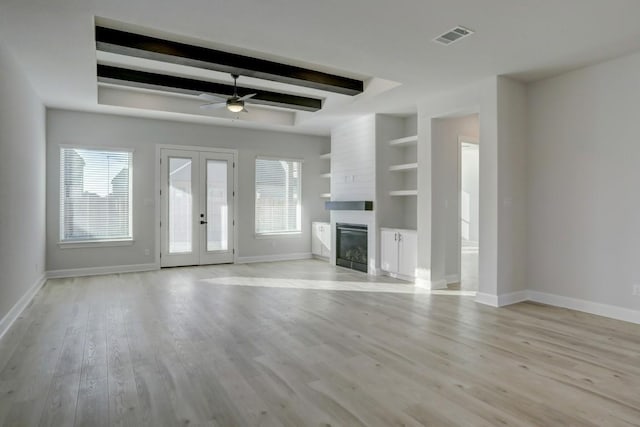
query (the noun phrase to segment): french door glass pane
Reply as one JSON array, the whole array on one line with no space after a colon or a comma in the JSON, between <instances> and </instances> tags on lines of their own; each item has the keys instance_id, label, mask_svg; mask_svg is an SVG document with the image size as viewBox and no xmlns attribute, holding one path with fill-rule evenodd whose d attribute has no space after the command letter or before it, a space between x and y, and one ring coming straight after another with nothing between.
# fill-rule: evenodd
<instances>
[{"instance_id":1,"label":"french door glass pane","mask_svg":"<svg viewBox=\"0 0 640 427\"><path fill-rule=\"evenodd\" d=\"M169 157L169 253L187 253L192 252L192 237L193 205L192 200L193 196L192 191L192 160L187 158L181 158Z\"/></svg>"},{"instance_id":2,"label":"french door glass pane","mask_svg":"<svg viewBox=\"0 0 640 427\"><path fill-rule=\"evenodd\" d=\"M227 202L228 198L227 189L227 161L213 160L207 160L207 185L206 189L207 207L207 251L219 251L228 249L228 206Z\"/></svg>"}]
</instances>

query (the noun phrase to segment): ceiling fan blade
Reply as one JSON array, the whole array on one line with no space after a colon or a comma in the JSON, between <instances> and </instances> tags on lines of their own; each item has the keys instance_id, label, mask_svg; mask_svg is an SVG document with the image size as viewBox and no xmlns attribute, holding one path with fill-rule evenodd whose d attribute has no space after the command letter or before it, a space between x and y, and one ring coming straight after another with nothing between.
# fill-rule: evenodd
<instances>
[{"instance_id":1,"label":"ceiling fan blade","mask_svg":"<svg viewBox=\"0 0 640 427\"><path fill-rule=\"evenodd\" d=\"M249 111L245 108L244 107L241 111L241 112L248 113Z\"/></svg>"},{"instance_id":2,"label":"ceiling fan blade","mask_svg":"<svg viewBox=\"0 0 640 427\"><path fill-rule=\"evenodd\" d=\"M242 101L243 101L253 97L257 95L257 93L252 93L254 94L250 94L240 97L239 100Z\"/></svg>"},{"instance_id":3,"label":"ceiling fan blade","mask_svg":"<svg viewBox=\"0 0 640 427\"><path fill-rule=\"evenodd\" d=\"M205 93L203 93L198 96L198 97L204 100L210 101L213 102L218 102L225 101L225 98L218 96Z\"/></svg>"},{"instance_id":4,"label":"ceiling fan blade","mask_svg":"<svg viewBox=\"0 0 640 427\"><path fill-rule=\"evenodd\" d=\"M226 102L220 102L216 103L206 104L200 106L201 109L214 109L221 108L226 106Z\"/></svg>"}]
</instances>

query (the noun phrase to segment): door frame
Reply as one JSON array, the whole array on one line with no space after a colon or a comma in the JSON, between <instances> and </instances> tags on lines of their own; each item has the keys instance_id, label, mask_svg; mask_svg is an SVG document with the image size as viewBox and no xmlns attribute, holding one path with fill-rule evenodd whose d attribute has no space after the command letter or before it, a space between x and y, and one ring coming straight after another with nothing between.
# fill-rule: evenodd
<instances>
[{"instance_id":1,"label":"door frame","mask_svg":"<svg viewBox=\"0 0 640 427\"><path fill-rule=\"evenodd\" d=\"M458 137L457 150L457 188L458 192L457 233L457 241L458 267L458 280L461 284L462 279L461 275L462 263L462 244L461 240L462 236L461 232L462 214L462 164L461 160L462 152L462 144L466 143L478 145L479 150L479 138L475 137L459 135ZM480 193L478 196L480 202ZM480 171L480 164L478 169ZM480 192L480 185L479 187L479 194Z\"/></svg>"},{"instance_id":2,"label":"door frame","mask_svg":"<svg viewBox=\"0 0 640 427\"><path fill-rule=\"evenodd\" d=\"M238 160L238 150L212 147L184 145L170 144L157 144L155 156L155 171L154 176L155 182L154 186L155 220L155 262L157 269L161 269L161 256L162 246L161 227L160 227L162 215L161 188L161 153L163 149L194 151L217 153L232 154L234 163L233 172L233 190L234 194L233 201L233 258L233 264L237 263L238 259L238 201L239 197L238 188L238 171L239 167Z\"/></svg>"}]
</instances>

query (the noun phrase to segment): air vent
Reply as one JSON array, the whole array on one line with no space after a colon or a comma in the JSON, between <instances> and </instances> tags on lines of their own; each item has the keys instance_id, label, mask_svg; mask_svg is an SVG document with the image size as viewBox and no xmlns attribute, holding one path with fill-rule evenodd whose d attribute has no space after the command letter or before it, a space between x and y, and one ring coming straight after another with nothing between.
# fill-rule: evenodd
<instances>
[{"instance_id":1,"label":"air vent","mask_svg":"<svg viewBox=\"0 0 640 427\"><path fill-rule=\"evenodd\" d=\"M474 34L475 32L465 27L459 26L441 35L434 39L434 41L441 44L448 45L453 43L461 39L470 35Z\"/></svg>"}]
</instances>

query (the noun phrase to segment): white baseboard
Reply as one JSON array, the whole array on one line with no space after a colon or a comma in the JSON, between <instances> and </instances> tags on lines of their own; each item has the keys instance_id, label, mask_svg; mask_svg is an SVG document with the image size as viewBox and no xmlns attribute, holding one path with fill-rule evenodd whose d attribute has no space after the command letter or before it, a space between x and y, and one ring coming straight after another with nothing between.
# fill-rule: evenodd
<instances>
[{"instance_id":1,"label":"white baseboard","mask_svg":"<svg viewBox=\"0 0 640 427\"><path fill-rule=\"evenodd\" d=\"M368 270L369 271L365 274L367 274L370 276L381 276L383 275L383 271L379 268L374 268L376 267L371 268L369 265Z\"/></svg>"},{"instance_id":2,"label":"white baseboard","mask_svg":"<svg viewBox=\"0 0 640 427\"><path fill-rule=\"evenodd\" d=\"M99 275L123 273L140 272L158 270L159 266L153 262L149 264L123 265L112 266L96 267L69 269L47 271L47 278L64 278Z\"/></svg>"},{"instance_id":3,"label":"white baseboard","mask_svg":"<svg viewBox=\"0 0 640 427\"><path fill-rule=\"evenodd\" d=\"M531 301L558 307L561 307L593 314L633 323L640 324L640 310L635 310L622 307L598 303L590 301L534 291L519 291L511 293L498 295L494 295L478 292L476 295L476 302L494 307L501 307L525 301Z\"/></svg>"},{"instance_id":4,"label":"white baseboard","mask_svg":"<svg viewBox=\"0 0 640 427\"><path fill-rule=\"evenodd\" d=\"M0 339L8 331L11 326L18 318L24 310L27 307L38 292L46 282L47 278L46 273L43 273L27 291L0 321Z\"/></svg>"},{"instance_id":5,"label":"white baseboard","mask_svg":"<svg viewBox=\"0 0 640 427\"><path fill-rule=\"evenodd\" d=\"M415 277L407 276L401 274L380 270L380 275L382 275L386 276L400 280L411 282L415 282L416 281Z\"/></svg>"},{"instance_id":6,"label":"white baseboard","mask_svg":"<svg viewBox=\"0 0 640 427\"><path fill-rule=\"evenodd\" d=\"M287 254L265 255L259 256L237 257L236 264L254 263L265 262L289 261L294 260L311 259L312 255L309 251L304 253L291 253Z\"/></svg>"},{"instance_id":7,"label":"white baseboard","mask_svg":"<svg viewBox=\"0 0 640 427\"><path fill-rule=\"evenodd\" d=\"M447 281L444 279L432 281L420 278L415 278L415 286L423 289L434 290L447 289Z\"/></svg>"},{"instance_id":8,"label":"white baseboard","mask_svg":"<svg viewBox=\"0 0 640 427\"><path fill-rule=\"evenodd\" d=\"M499 307L499 302L498 297L499 296L480 292L477 292L476 295L475 301L478 303L486 305L493 307Z\"/></svg>"},{"instance_id":9,"label":"white baseboard","mask_svg":"<svg viewBox=\"0 0 640 427\"><path fill-rule=\"evenodd\" d=\"M445 276L445 281L446 279L447 284L459 283L460 281L460 275L458 274L451 274L453 275L449 275Z\"/></svg>"},{"instance_id":10,"label":"white baseboard","mask_svg":"<svg viewBox=\"0 0 640 427\"><path fill-rule=\"evenodd\" d=\"M505 294L501 294L497 296L498 307L501 307L526 301L530 298L527 291L516 291L518 292L513 292Z\"/></svg>"},{"instance_id":11,"label":"white baseboard","mask_svg":"<svg viewBox=\"0 0 640 427\"><path fill-rule=\"evenodd\" d=\"M562 307L624 321L640 324L640 310L636 310L605 304L598 303L590 301L534 291L527 291L529 301L531 301L559 307Z\"/></svg>"},{"instance_id":12,"label":"white baseboard","mask_svg":"<svg viewBox=\"0 0 640 427\"><path fill-rule=\"evenodd\" d=\"M502 307L517 303L522 302L529 300L529 291L517 291L513 292L504 294L496 295L478 292L476 295L476 302L494 307Z\"/></svg>"}]
</instances>

